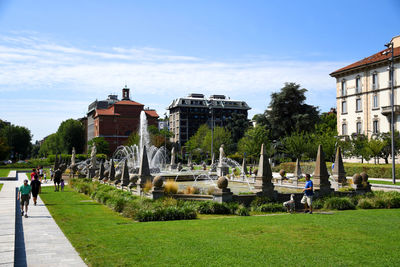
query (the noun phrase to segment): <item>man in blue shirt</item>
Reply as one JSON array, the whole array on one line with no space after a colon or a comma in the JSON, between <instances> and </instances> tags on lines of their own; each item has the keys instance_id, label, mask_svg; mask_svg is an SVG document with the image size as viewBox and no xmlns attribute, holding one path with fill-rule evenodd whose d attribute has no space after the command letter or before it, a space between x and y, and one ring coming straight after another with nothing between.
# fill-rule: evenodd
<instances>
[{"instance_id":1,"label":"man in blue shirt","mask_svg":"<svg viewBox=\"0 0 400 267\"><path fill-rule=\"evenodd\" d=\"M303 188L304 195L301 201L301 203L305 205L304 212L312 214L313 211L312 208L313 191L313 183L310 179L310 175L308 174L306 174L306 182L304 190Z\"/></svg>"}]
</instances>

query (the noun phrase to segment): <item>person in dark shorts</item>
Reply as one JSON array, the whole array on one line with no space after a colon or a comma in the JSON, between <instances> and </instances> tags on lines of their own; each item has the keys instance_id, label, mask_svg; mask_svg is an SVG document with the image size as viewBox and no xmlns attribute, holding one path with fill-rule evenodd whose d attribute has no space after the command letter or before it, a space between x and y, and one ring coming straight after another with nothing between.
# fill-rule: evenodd
<instances>
[{"instance_id":1,"label":"person in dark shorts","mask_svg":"<svg viewBox=\"0 0 400 267\"><path fill-rule=\"evenodd\" d=\"M62 173L60 169L57 169L54 174L54 181L55 191L59 191L60 187L61 180L62 176Z\"/></svg>"},{"instance_id":2,"label":"person in dark shorts","mask_svg":"<svg viewBox=\"0 0 400 267\"><path fill-rule=\"evenodd\" d=\"M36 175L30 185L31 187L32 195L34 204L36 207L37 201L37 197L38 195L41 191L41 182L39 180L37 175Z\"/></svg>"},{"instance_id":3,"label":"person in dark shorts","mask_svg":"<svg viewBox=\"0 0 400 267\"><path fill-rule=\"evenodd\" d=\"M24 183L22 186L20 186L18 194L18 200L20 200L21 210L21 216L24 216L24 205L25 207L25 218L29 217L28 216L27 211L28 213L29 198L30 200L31 191L31 187L28 183L28 180L26 179L25 178Z\"/></svg>"}]
</instances>

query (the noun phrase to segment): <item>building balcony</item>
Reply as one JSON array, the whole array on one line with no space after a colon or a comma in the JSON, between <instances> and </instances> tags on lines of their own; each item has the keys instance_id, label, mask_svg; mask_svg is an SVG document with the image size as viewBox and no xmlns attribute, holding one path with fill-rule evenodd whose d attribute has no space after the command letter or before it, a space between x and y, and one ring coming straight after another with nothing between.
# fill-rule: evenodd
<instances>
[{"instance_id":1,"label":"building balcony","mask_svg":"<svg viewBox=\"0 0 400 267\"><path fill-rule=\"evenodd\" d=\"M381 114L385 116L387 116L391 115L391 106L384 106L382 107L381 108ZM394 105L394 113L395 115L399 115L400 113L400 105Z\"/></svg>"}]
</instances>

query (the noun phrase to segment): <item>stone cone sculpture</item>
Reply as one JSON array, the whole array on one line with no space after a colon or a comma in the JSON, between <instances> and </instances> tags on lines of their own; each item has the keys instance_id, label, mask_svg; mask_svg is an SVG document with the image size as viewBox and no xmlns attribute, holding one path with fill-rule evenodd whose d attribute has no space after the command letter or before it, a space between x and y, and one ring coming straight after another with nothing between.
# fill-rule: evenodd
<instances>
[{"instance_id":1,"label":"stone cone sculpture","mask_svg":"<svg viewBox=\"0 0 400 267\"><path fill-rule=\"evenodd\" d=\"M109 176L109 181L114 181L115 179L115 168L113 159L111 159L110 167Z\"/></svg>"},{"instance_id":2,"label":"stone cone sculpture","mask_svg":"<svg viewBox=\"0 0 400 267\"><path fill-rule=\"evenodd\" d=\"M341 149L342 148L338 147L336 153L336 154L333 171L332 170L332 175L335 180L338 184L342 186L347 183L346 174L345 169L344 171L344 166L341 153Z\"/></svg>"},{"instance_id":3,"label":"stone cone sculpture","mask_svg":"<svg viewBox=\"0 0 400 267\"><path fill-rule=\"evenodd\" d=\"M127 160L128 162L127 158L124 162L122 173L121 177L122 181L121 185L124 186L128 186L130 177L129 176L128 164Z\"/></svg>"},{"instance_id":4,"label":"stone cone sculpture","mask_svg":"<svg viewBox=\"0 0 400 267\"><path fill-rule=\"evenodd\" d=\"M103 180L104 178L105 167L104 166L104 161L101 161L99 173L99 180Z\"/></svg>"},{"instance_id":5,"label":"stone cone sculpture","mask_svg":"<svg viewBox=\"0 0 400 267\"><path fill-rule=\"evenodd\" d=\"M315 169L313 177L313 185L315 190L319 191L319 195L326 195L331 193L332 192L330 180L329 182L329 174L327 170L325 160L325 156L322 147L322 145L319 145L318 150L316 163L315 165Z\"/></svg>"},{"instance_id":6,"label":"stone cone sculpture","mask_svg":"<svg viewBox=\"0 0 400 267\"><path fill-rule=\"evenodd\" d=\"M275 199L276 197L276 193L274 190L274 186L272 182L272 178L273 178L271 169L268 158L265 151L264 144L262 144L261 148L259 164L256 180L255 189L260 190L262 191L257 192L257 195L267 196L271 198L271 199Z\"/></svg>"},{"instance_id":7,"label":"stone cone sculpture","mask_svg":"<svg viewBox=\"0 0 400 267\"><path fill-rule=\"evenodd\" d=\"M297 158L296 163L294 174L294 177L298 179L301 178L302 172L300 164L300 160L298 159Z\"/></svg>"},{"instance_id":8,"label":"stone cone sculpture","mask_svg":"<svg viewBox=\"0 0 400 267\"><path fill-rule=\"evenodd\" d=\"M153 182L152 181L152 177L150 171L148 159L147 155L146 146L143 146L142 152L141 154L140 165L138 175L139 176L138 183L138 189L143 189L147 181Z\"/></svg>"}]
</instances>

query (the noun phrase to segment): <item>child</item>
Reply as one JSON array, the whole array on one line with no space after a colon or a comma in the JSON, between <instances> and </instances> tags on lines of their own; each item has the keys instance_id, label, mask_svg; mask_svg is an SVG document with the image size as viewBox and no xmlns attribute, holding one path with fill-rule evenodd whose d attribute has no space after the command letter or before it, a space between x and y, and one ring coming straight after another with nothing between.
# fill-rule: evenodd
<instances>
[{"instance_id":1,"label":"child","mask_svg":"<svg viewBox=\"0 0 400 267\"><path fill-rule=\"evenodd\" d=\"M64 179L61 179L61 191L63 191L64 187L65 183L64 185Z\"/></svg>"}]
</instances>

